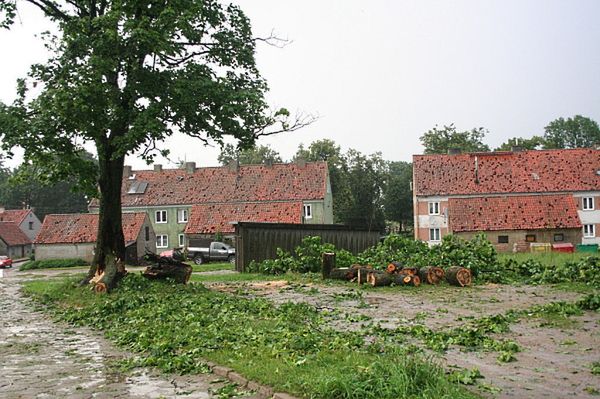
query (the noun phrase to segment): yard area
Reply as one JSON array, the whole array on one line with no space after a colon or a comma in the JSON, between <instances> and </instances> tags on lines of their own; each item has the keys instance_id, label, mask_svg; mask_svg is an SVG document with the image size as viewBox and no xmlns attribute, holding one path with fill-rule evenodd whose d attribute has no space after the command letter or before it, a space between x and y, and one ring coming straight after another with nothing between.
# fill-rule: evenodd
<instances>
[{"instance_id":1,"label":"yard area","mask_svg":"<svg viewBox=\"0 0 600 399\"><path fill-rule=\"evenodd\" d=\"M600 357L599 314L576 305L584 296L597 291L583 284L541 285L521 285L481 284L465 288L437 286L368 288L351 283L323 281L317 275L289 273L282 276L230 273L217 273L195 273L188 287L148 282L136 276L127 277L122 288L108 298L89 295L86 290L64 289L73 282L64 278L26 283L26 291L49 306L60 319L105 330L109 338L139 355L126 367L151 366L166 372L189 373L206 372L206 360L232 368L250 379L302 397L327 398L385 398L408 397L421 398L500 397L594 397L600 389L600 379L597 374Z\"/></svg>"}]
</instances>

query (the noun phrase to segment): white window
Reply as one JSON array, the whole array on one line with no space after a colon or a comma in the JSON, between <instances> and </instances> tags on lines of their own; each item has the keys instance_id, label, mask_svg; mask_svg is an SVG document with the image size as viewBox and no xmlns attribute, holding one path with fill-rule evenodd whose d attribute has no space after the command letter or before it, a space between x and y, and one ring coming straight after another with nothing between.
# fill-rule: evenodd
<instances>
[{"instance_id":1,"label":"white window","mask_svg":"<svg viewBox=\"0 0 600 399\"><path fill-rule=\"evenodd\" d=\"M159 248L168 248L168 235L157 235L156 238L156 247Z\"/></svg>"},{"instance_id":2,"label":"white window","mask_svg":"<svg viewBox=\"0 0 600 399\"><path fill-rule=\"evenodd\" d=\"M178 241L179 247L184 247L185 243L185 238L184 234L179 234L178 237Z\"/></svg>"},{"instance_id":3,"label":"white window","mask_svg":"<svg viewBox=\"0 0 600 399\"><path fill-rule=\"evenodd\" d=\"M587 225L583 225L583 236L587 238L595 237L595 225L593 224L585 224Z\"/></svg>"},{"instance_id":4,"label":"white window","mask_svg":"<svg viewBox=\"0 0 600 399\"><path fill-rule=\"evenodd\" d=\"M429 240L432 241L440 241L440 229L438 228L430 228L429 231Z\"/></svg>"},{"instance_id":5,"label":"white window","mask_svg":"<svg viewBox=\"0 0 600 399\"><path fill-rule=\"evenodd\" d=\"M429 215L439 215L440 213L440 203L438 202L429 202Z\"/></svg>"},{"instance_id":6,"label":"white window","mask_svg":"<svg viewBox=\"0 0 600 399\"><path fill-rule=\"evenodd\" d=\"M303 214L305 219L311 219L312 217L312 205L308 204L305 204L303 207Z\"/></svg>"},{"instance_id":7,"label":"white window","mask_svg":"<svg viewBox=\"0 0 600 399\"><path fill-rule=\"evenodd\" d=\"M160 210L155 212L155 222L158 223L167 223L167 211L165 210Z\"/></svg>"},{"instance_id":8,"label":"white window","mask_svg":"<svg viewBox=\"0 0 600 399\"><path fill-rule=\"evenodd\" d=\"M188 213L187 209L181 209L179 210L178 211L178 223L187 223L188 221Z\"/></svg>"},{"instance_id":9,"label":"white window","mask_svg":"<svg viewBox=\"0 0 600 399\"><path fill-rule=\"evenodd\" d=\"M592 197L583 197L583 210L593 210L595 209L594 204L594 198Z\"/></svg>"}]
</instances>

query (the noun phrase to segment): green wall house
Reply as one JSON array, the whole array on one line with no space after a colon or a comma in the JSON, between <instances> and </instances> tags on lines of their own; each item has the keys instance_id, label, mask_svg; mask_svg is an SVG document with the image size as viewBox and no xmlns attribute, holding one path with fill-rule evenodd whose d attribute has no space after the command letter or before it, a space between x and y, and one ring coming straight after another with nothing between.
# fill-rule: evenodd
<instances>
[{"instance_id":1,"label":"green wall house","mask_svg":"<svg viewBox=\"0 0 600 399\"><path fill-rule=\"evenodd\" d=\"M233 222L269 222L317 224L333 224L333 210L331 189L326 162L306 162L301 160L293 163L250 165L239 165L235 162L227 166L197 168L194 162L187 162L182 169L163 169L161 165L154 165L153 170L133 170L127 165L124 170L122 193L122 208L124 212L147 212L156 236L156 250L160 252L167 249L186 246L188 234L213 236L219 233L226 235ZM97 200L90 203L90 212L98 212ZM193 228L187 224L193 219Z\"/></svg>"}]
</instances>

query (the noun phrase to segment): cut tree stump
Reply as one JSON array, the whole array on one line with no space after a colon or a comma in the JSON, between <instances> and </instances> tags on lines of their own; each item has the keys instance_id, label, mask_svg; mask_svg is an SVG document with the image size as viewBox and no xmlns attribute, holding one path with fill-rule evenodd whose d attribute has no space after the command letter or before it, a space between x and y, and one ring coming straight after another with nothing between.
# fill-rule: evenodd
<instances>
[{"instance_id":1,"label":"cut tree stump","mask_svg":"<svg viewBox=\"0 0 600 399\"><path fill-rule=\"evenodd\" d=\"M403 267L399 272L399 273L404 274L414 275L418 275L418 268L414 267Z\"/></svg>"},{"instance_id":2,"label":"cut tree stump","mask_svg":"<svg viewBox=\"0 0 600 399\"><path fill-rule=\"evenodd\" d=\"M420 269L418 274L422 282L429 284L438 284L445 278L445 273L443 269L438 267L431 266L427 266Z\"/></svg>"},{"instance_id":3,"label":"cut tree stump","mask_svg":"<svg viewBox=\"0 0 600 399\"><path fill-rule=\"evenodd\" d=\"M399 272L399 271L403 269L404 266L399 262L391 262L386 268L386 272L390 274L394 274Z\"/></svg>"},{"instance_id":4,"label":"cut tree stump","mask_svg":"<svg viewBox=\"0 0 600 399\"><path fill-rule=\"evenodd\" d=\"M335 268L336 254L334 253L329 253L327 252L322 254L322 278L325 279L329 278L330 272L331 274L331 270Z\"/></svg>"},{"instance_id":5,"label":"cut tree stump","mask_svg":"<svg viewBox=\"0 0 600 399\"><path fill-rule=\"evenodd\" d=\"M387 273L377 272L372 271L367 274L367 280L366 282L374 287L387 286L391 285L393 279L391 275Z\"/></svg>"},{"instance_id":6,"label":"cut tree stump","mask_svg":"<svg viewBox=\"0 0 600 399\"><path fill-rule=\"evenodd\" d=\"M451 267L447 269L445 273L447 282L452 285L458 286L462 287L471 285L472 279L471 271L466 268L455 266L456 267Z\"/></svg>"},{"instance_id":7,"label":"cut tree stump","mask_svg":"<svg viewBox=\"0 0 600 399\"><path fill-rule=\"evenodd\" d=\"M147 253L145 257L147 260L154 263L146 268L142 273L143 276L149 279L165 279L170 278L179 283L183 284L187 284L192 273L192 267L180 261L171 258L161 257L151 253Z\"/></svg>"},{"instance_id":8,"label":"cut tree stump","mask_svg":"<svg viewBox=\"0 0 600 399\"><path fill-rule=\"evenodd\" d=\"M421 282L421 278L417 275L402 273L401 273L394 276L393 281L395 285L406 286L419 286Z\"/></svg>"},{"instance_id":9,"label":"cut tree stump","mask_svg":"<svg viewBox=\"0 0 600 399\"><path fill-rule=\"evenodd\" d=\"M360 284L364 284L368 282L367 278L369 273L373 273L374 271L371 266L367 265L369 266L363 267L359 267L361 268L356 269L357 273L357 282L360 286Z\"/></svg>"}]
</instances>

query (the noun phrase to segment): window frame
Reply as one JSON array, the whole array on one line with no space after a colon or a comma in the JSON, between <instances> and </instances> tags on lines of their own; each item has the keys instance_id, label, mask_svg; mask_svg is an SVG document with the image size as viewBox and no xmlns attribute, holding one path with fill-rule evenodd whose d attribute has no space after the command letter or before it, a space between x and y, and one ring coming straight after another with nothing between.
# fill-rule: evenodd
<instances>
[{"instance_id":1,"label":"window frame","mask_svg":"<svg viewBox=\"0 0 600 399\"><path fill-rule=\"evenodd\" d=\"M313 217L312 208L312 204L303 204L303 215L304 219L312 219ZM307 211L308 209L308 213Z\"/></svg>"},{"instance_id":2,"label":"window frame","mask_svg":"<svg viewBox=\"0 0 600 399\"><path fill-rule=\"evenodd\" d=\"M180 248L186 247L185 246L185 234L178 234L178 244Z\"/></svg>"},{"instance_id":3,"label":"window frame","mask_svg":"<svg viewBox=\"0 0 600 399\"><path fill-rule=\"evenodd\" d=\"M583 227L583 237L586 238L595 238L596 236L595 228L595 224L584 224ZM586 230L588 230L587 232L586 234Z\"/></svg>"},{"instance_id":4,"label":"window frame","mask_svg":"<svg viewBox=\"0 0 600 399\"><path fill-rule=\"evenodd\" d=\"M144 232L145 234L145 240L146 242L150 241L150 230L149 226L145 226Z\"/></svg>"},{"instance_id":5,"label":"window frame","mask_svg":"<svg viewBox=\"0 0 600 399\"><path fill-rule=\"evenodd\" d=\"M429 228L429 242L441 242L441 229L436 227L432 228ZM437 238L436 235L436 230L437 232Z\"/></svg>"},{"instance_id":6,"label":"window frame","mask_svg":"<svg viewBox=\"0 0 600 399\"><path fill-rule=\"evenodd\" d=\"M497 243L500 244L509 244L509 242L510 240L508 235L498 235L497 238Z\"/></svg>"},{"instance_id":7,"label":"window frame","mask_svg":"<svg viewBox=\"0 0 600 399\"><path fill-rule=\"evenodd\" d=\"M564 242L565 240L565 238L563 233L554 233L553 237L553 241L556 242Z\"/></svg>"},{"instance_id":8,"label":"window frame","mask_svg":"<svg viewBox=\"0 0 600 399\"><path fill-rule=\"evenodd\" d=\"M157 233L156 238L156 248L168 248L169 246L169 238L167 234L162 234L158 235ZM159 245L159 240L161 241L161 245Z\"/></svg>"},{"instance_id":9,"label":"window frame","mask_svg":"<svg viewBox=\"0 0 600 399\"><path fill-rule=\"evenodd\" d=\"M31 231L35 230L34 229L34 223L33 221L29 221L28 224L28 229Z\"/></svg>"},{"instance_id":10,"label":"window frame","mask_svg":"<svg viewBox=\"0 0 600 399\"><path fill-rule=\"evenodd\" d=\"M156 210L155 213L155 223L160 224L164 224L168 223L168 221L167 210ZM160 215L164 215L164 220L162 220L162 216L160 219L159 216Z\"/></svg>"},{"instance_id":11,"label":"window frame","mask_svg":"<svg viewBox=\"0 0 600 399\"><path fill-rule=\"evenodd\" d=\"M188 212L188 210L186 209L178 209L177 212L177 222L180 223L187 223L189 219ZM185 215L185 220L180 216Z\"/></svg>"},{"instance_id":12,"label":"window frame","mask_svg":"<svg viewBox=\"0 0 600 399\"><path fill-rule=\"evenodd\" d=\"M582 200L582 210L587 211L591 211L595 210L595 204L594 197L583 197ZM586 208L586 205L590 205L588 206Z\"/></svg>"},{"instance_id":13,"label":"window frame","mask_svg":"<svg viewBox=\"0 0 600 399\"><path fill-rule=\"evenodd\" d=\"M525 242L531 243L533 242L537 242L537 239L536 234L526 234L525 238Z\"/></svg>"},{"instance_id":14,"label":"window frame","mask_svg":"<svg viewBox=\"0 0 600 399\"><path fill-rule=\"evenodd\" d=\"M428 203L428 214L431 215L440 215L441 213L441 209L440 202L438 201L431 201L429 202ZM434 209L432 210L432 204Z\"/></svg>"}]
</instances>

